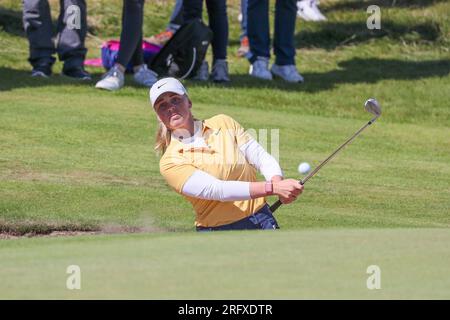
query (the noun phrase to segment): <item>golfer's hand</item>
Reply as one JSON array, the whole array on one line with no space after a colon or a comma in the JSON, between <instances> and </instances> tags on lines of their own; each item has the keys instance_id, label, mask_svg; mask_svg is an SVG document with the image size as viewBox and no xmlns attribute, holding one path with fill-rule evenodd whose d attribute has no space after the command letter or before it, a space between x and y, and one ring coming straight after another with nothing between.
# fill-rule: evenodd
<instances>
[{"instance_id":1,"label":"golfer's hand","mask_svg":"<svg viewBox=\"0 0 450 320\"><path fill-rule=\"evenodd\" d=\"M283 204L288 204L296 200L299 195L303 192L304 187L300 184L298 180L292 179L287 179L277 182L273 183L273 188L274 194L278 195L280 200Z\"/></svg>"}]
</instances>

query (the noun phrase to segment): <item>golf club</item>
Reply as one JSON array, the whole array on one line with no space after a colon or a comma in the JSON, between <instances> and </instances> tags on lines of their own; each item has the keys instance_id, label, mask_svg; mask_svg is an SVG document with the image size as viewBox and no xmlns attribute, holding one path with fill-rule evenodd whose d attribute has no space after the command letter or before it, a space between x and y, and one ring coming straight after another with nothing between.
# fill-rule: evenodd
<instances>
[{"instance_id":1,"label":"golf club","mask_svg":"<svg viewBox=\"0 0 450 320\"><path fill-rule=\"evenodd\" d=\"M302 186L311 178L327 163L341 150L348 144L366 128L376 121L381 114L381 107L377 100L372 97L365 102L364 106L366 111L375 116L354 134L339 147L327 158L321 163L311 172L302 180L299 181ZM279 200L273 204L270 208L271 211L274 212L281 206L282 202Z\"/></svg>"}]
</instances>

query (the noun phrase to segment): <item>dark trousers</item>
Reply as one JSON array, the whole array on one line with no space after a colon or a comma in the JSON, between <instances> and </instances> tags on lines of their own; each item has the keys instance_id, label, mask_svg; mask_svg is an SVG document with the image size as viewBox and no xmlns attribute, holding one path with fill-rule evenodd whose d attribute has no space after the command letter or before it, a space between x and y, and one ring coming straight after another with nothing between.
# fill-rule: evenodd
<instances>
[{"instance_id":1,"label":"dark trousers","mask_svg":"<svg viewBox=\"0 0 450 320\"><path fill-rule=\"evenodd\" d=\"M206 4L209 18L209 26L213 33L213 38L211 43L213 51L213 60L222 59L226 59L227 55L228 35L228 23L226 7L226 0L206 0ZM189 22L195 19L201 19L202 17L203 0L183 0L183 18L184 22Z\"/></svg>"},{"instance_id":2,"label":"dark trousers","mask_svg":"<svg viewBox=\"0 0 450 320\"><path fill-rule=\"evenodd\" d=\"M243 219L230 224L214 227L197 227L196 230L201 232L208 231L214 231L237 230L252 230L257 229L270 230L279 229L279 227L276 220L272 214L268 205L266 204L260 209L255 213Z\"/></svg>"},{"instance_id":3,"label":"dark trousers","mask_svg":"<svg viewBox=\"0 0 450 320\"><path fill-rule=\"evenodd\" d=\"M247 14L248 0L241 0L241 12L242 16L241 25L241 33L240 40L247 36Z\"/></svg>"},{"instance_id":4,"label":"dark trousers","mask_svg":"<svg viewBox=\"0 0 450 320\"><path fill-rule=\"evenodd\" d=\"M57 52L60 60L64 62L64 69L69 69L82 66L84 61L87 50L84 44L87 29L86 14L86 5L85 0L60 0L60 12L57 27L57 36L56 48L52 39L53 35L51 14L49 5L47 0L23 0L23 19L24 27L29 43L29 61L33 67L49 64L51 65L55 62L54 53ZM79 27L72 23L79 21Z\"/></svg>"},{"instance_id":5,"label":"dark trousers","mask_svg":"<svg viewBox=\"0 0 450 320\"><path fill-rule=\"evenodd\" d=\"M120 40L120 47L117 62L125 67L131 62L133 66L140 65L144 63L142 44L143 13L144 7L144 0L123 0L122 21L122 28Z\"/></svg>"},{"instance_id":6,"label":"dark trousers","mask_svg":"<svg viewBox=\"0 0 450 320\"><path fill-rule=\"evenodd\" d=\"M176 0L175 6L172 12L169 23L169 29L177 30L183 23L184 22L183 17L183 0Z\"/></svg>"},{"instance_id":7,"label":"dark trousers","mask_svg":"<svg viewBox=\"0 0 450 320\"><path fill-rule=\"evenodd\" d=\"M295 54L294 37L297 7L296 6L296 0L276 0L275 9L274 49L274 53L276 57L275 63L279 65L291 65L295 64ZM269 0L248 0L247 15L247 30L250 46L250 50L251 54L249 59L252 64L258 56L270 58L270 40L269 17Z\"/></svg>"}]
</instances>

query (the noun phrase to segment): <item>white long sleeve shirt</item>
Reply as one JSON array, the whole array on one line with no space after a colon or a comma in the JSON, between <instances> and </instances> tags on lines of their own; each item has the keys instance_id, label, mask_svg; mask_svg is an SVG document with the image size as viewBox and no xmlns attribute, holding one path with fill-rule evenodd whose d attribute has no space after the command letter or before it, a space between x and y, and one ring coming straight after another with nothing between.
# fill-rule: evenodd
<instances>
[{"instance_id":1,"label":"white long sleeve shirt","mask_svg":"<svg viewBox=\"0 0 450 320\"><path fill-rule=\"evenodd\" d=\"M189 196L208 200L227 201L247 200L251 198L250 193L250 182L234 181L227 181L221 180L201 170L196 170L185 183L182 189L183 194ZM247 162L254 166L265 178L269 182L273 176L283 176L282 171L278 163L273 156L267 153L261 145L255 139L250 139L248 142L239 147ZM205 141L201 134L201 122L196 120L194 130L195 132L193 136L180 141L188 147L206 147Z\"/></svg>"}]
</instances>

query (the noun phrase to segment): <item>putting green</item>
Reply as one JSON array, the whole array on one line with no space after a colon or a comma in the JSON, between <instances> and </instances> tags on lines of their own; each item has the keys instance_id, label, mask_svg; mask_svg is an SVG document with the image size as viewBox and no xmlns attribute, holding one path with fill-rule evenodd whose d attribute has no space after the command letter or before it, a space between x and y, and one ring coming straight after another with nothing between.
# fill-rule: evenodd
<instances>
[{"instance_id":1,"label":"putting green","mask_svg":"<svg viewBox=\"0 0 450 320\"><path fill-rule=\"evenodd\" d=\"M78 299L111 298L138 299L300 299L304 298L409 299L450 299L450 280L448 276L450 231L446 229L336 229L324 230L261 232L228 232L204 234L190 233L167 233L89 236L58 238L38 238L0 241L0 298ZM66 273L68 265L76 265L80 267L81 290L67 290L66 281L71 275ZM376 274L367 274L367 268L373 265L380 267L380 289L368 290L367 283L369 276L373 280Z\"/></svg>"}]
</instances>

